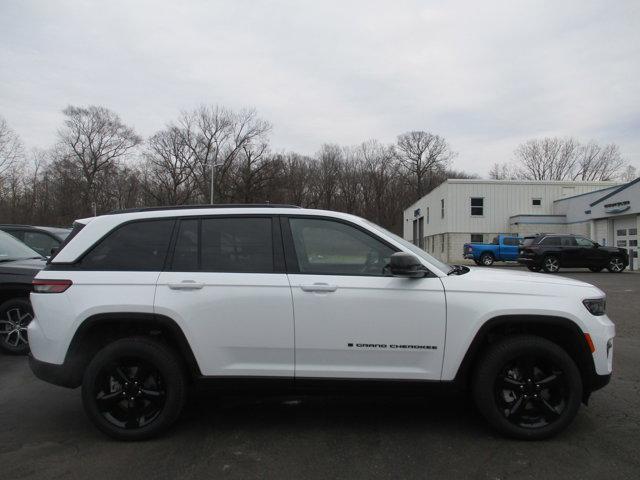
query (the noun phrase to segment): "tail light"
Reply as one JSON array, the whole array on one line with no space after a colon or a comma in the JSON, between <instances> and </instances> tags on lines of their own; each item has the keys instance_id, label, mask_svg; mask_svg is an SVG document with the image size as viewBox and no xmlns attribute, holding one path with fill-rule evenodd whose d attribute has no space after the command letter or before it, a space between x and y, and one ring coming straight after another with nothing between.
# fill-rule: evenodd
<instances>
[{"instance_id":1,"label":"tail light","mask_svg":"<svg viewBox=\"0 0 640 480\"><path fill-rule=\"evenodd\" d=\"M72 280L60 280L38 279L34 279L32 283L34 293L61 293L67 290L72 284Z\"/></svg>"}]
</instances>

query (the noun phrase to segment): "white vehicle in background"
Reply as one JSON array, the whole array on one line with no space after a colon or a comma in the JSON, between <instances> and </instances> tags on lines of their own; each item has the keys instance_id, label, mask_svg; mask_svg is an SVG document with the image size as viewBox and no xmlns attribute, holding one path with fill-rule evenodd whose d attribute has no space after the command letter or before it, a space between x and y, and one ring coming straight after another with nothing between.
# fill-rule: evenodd
<instances>
[{"instance_id":1,"label":"white vehicle in background","mask_svg":"<svg viewBox=\"0 0 640 480\"><path fill-rule=\"evenodd\" d=\"M143 209L78 220L67 243L35 279L31 299L36 317L29 325L32 370L39 378L65 387L82 387L83 404L90 419L102 432L120 439L144 439L160 433L179 417L189 383L206 381L230 388L278 389L284 391L341 391L355 385L361 392L420 392L431 386L453 384L468 387L484 417L500 432L517 438L542 439L558 433L570 423L591 392L606 385L611 375L614 326L605 314L605 294L594 286L571 279L530 273L446 265L406 241L376 225L352 215L277 205L226 206Z\"/></svg>"}]
</instances>

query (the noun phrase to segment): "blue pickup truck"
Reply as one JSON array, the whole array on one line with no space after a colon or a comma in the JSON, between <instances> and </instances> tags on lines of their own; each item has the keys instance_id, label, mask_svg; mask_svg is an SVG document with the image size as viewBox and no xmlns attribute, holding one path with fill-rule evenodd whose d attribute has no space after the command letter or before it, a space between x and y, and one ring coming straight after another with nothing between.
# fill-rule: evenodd
<instances>
[{"instance_id":1,"label":"blue pickup truck","mask_svg":"<svg viewBox=\"0 0 640 480\"><path fill-rule=\"evenodd\" d=\"M490 266L496 261L516 261L519 254L519 247L523 239L517 236L497 235L491 244L479 243L466 243L463 247L463 254L464 258L473 260L477 265L486 266Z\"/></svg>"}]
</instances>

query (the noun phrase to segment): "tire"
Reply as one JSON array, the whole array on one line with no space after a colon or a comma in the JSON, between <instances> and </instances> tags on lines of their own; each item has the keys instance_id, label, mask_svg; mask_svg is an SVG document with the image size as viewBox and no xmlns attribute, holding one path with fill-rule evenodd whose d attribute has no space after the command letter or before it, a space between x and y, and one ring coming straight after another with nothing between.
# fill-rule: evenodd
<instances>
[{"instance_id":1,"label":"tire","mask_svg":"<svg viewBox=\"0 0 640 480\"><path fill-rule=\"evenodd\" d=\"M533 272L539 272L541 269L541 267L536 265L527 265L528 270L532 271Z\"/></svg>"},{"instance_id":2,"label":"tire","mask_svg":"<svg viewBox=\"0 0 640 480\"><path fill-rule=\"evenodd\" d=\"M5 353L15 355L24 355L29 353L29 347L27 335L27 327L33 318L33 313L31 305L27 298L20 297L8 300L0 305L0 350Z\"/></svg>"},{"instance_id":3,"label":"tire","mask_svg":"<svg viewBox=\"0 0 640 480\"><path fill-rule=\"evenodd\" d=\"M588 267L591 272L597 273L602 271L604 267Z\"/></svg>"},{"instance_id":4,"label":"tire","mask_svg":"<svg viewBox=\"0 0 640 480\"><path fill-rule=\"evenodd\" d=\"M542 264L542 268L545 272L550 273L557 273L560 269L560 262L558 257L550 255L544 258Z\"/></svg>"},{"instance_id":5,"label":"tire","mask_svg":"<svg viewBox=\"0 0 640 480\"><path fill-rule=\"evenodd\" d=\"M85 371L82 384L82 398L85 412L94 425L101 431L107 435L120 440L142 440L156 436L171 426L178 418L184 405L186 394L186 380L183 366L178 355L169 347L157 341L144 337L130 337L115 341L102 348L94 357Z\"/></svg>"},{"instance_id":6,"label":"tire","mask_svg":"<svg viewBox=\"0 0 640 480\"><path fill-rule=\"evenodd\" d=\"M625 270L625 266L622 257L618 256L612 256L609 261L609 262L606 267L609 272L614 273L620 273Z\"/></svg>"},{"instance_id":7,"label":"tire","mask_svg":"<svg viewBox=\"0 0 640 480\"><path fill-rule=\"evenodd\" d=\"M475 372L473 380L473 394L477 407L492 427L503 434L515 438L529 440L539 440L551 437L559 433L569 425L577 414L583 396L583 387L580 372L571 357L558 345L541 337L530 335L518 335L505 338L490 346L484 353ZM528 378L532 378L533 382L527 382Z\"/></svg>"},{"instance_id":8,"label":"tire","mask_svg":"<svg viewBox=\"0 0 640 480\"><path fill-rule=\"evenodd\" d=\"M491 253L483 253L480 258L480 261L483 266L492 266L495 260L494 257Z\"/></svg>"}]
</instances>

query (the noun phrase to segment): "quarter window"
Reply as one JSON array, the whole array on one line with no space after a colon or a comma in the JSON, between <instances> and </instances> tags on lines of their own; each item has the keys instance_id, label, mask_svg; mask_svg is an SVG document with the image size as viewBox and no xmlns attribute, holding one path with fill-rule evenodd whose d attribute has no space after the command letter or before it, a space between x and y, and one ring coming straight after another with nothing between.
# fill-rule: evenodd
<instances>
[{"instance_id":1,"label":"quarter window","mask_svg":"<svg viewBox=\"0 0 640 480\"><path fill-rule=\"evenodd\" d=\"M396 251L381 241L353 226L330 220L306 218L289 218L290 226L300 273L313 274L379 276L384 275L391 256Z\"/></svg>"},{"instance_id":2,"label":"quarter window","mask_svg":"<svg viewBox=\"0 0 640 480\"><path fill-rule=\"evenodd\" d=\"M471 200L471 215L474 216L483 216L483 203L484 199L479 197L472 197Z\"/></svg>"},{"instance_id":3,"label":"quarter window","mask_svg":"<svg viewBox=\"0 0 640 480\"><path fill-rule=\"evenodd\" d=\"M141 221L125 224L114 231L96 245L80 262L82 269L136 271L160 271L163 267L171 236L174 223L173 218L163 220Z\"/></svg>"}]
</instances>

